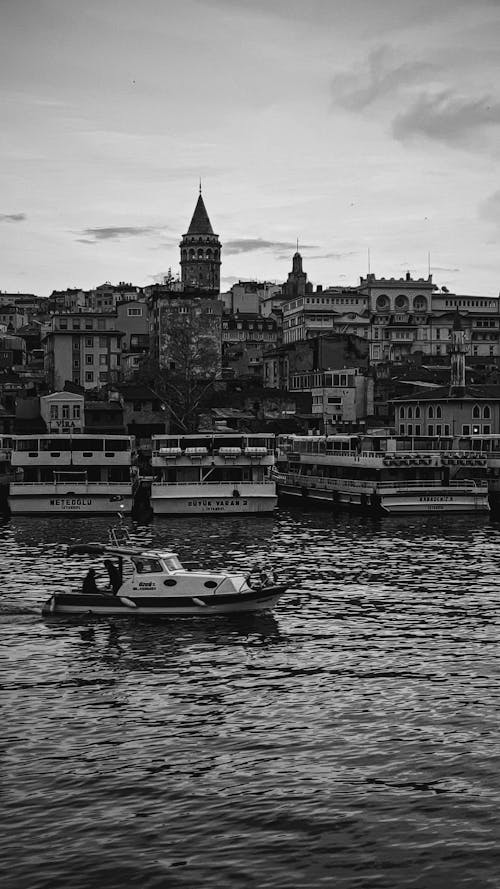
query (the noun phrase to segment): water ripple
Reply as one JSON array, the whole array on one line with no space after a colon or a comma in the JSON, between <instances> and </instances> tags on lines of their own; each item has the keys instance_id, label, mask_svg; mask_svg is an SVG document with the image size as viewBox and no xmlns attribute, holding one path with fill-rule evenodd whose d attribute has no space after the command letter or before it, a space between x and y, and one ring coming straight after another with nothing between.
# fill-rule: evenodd
<instances>
[{"instance_id":1,"label":"water ripple","mask_svg":"<svg viewBox=\"0 0 500 889\"><path fill-rule=\"evenodd\" d=\"M169 546L185 559L243 570L258 561L274 564L290 585L274 613L205 620L142 621L81 616L65 620L41 619L40 606L52 591L68 589L82 577L88 563L84 557L64 558L66 543L105 538L106 520L15 519L0 526L3 783L3 862L11 889L87 889L122 886L287 889L297 887L455 889L497 889L499 865L497 828L499 802L498 751L499 526L487 517L448 520L443 516L379 520L282 509L273 517L167 519L132 528L137 544Z\"/></svg>"}]
</instances>

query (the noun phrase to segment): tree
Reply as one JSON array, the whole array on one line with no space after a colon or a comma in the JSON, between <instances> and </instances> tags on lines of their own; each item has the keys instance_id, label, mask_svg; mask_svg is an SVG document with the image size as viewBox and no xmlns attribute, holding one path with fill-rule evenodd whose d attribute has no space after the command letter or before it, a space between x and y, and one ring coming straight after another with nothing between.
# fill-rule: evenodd
<instances>
[{"instance_id":1,"label":"tree","mask_svg":"<svg viewBox=\"0 0 500 889\"><path fill-rule=\"evenodd\" d=\"M159 361L147 356L135 376L135 381L147 385L168 409L172 424L178 431L188 433L196 430L200 412L204 409L216 379L220 377L221 358L220 353L220 316L210 314L207 300L171 300L160 308Z\"/></svg>"}]
</instances>

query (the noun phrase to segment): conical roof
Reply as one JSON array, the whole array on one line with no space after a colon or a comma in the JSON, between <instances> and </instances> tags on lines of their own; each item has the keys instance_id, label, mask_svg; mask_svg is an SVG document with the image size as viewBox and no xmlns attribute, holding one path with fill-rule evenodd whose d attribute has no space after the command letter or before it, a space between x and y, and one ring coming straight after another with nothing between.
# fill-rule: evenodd
<instances>
[{"instance_id":1,"label":"conical roof","mask_svg":"<svg viewBox=\"0 0 500 889\"><path fill-rule=\"evenodd\" d=\"M198 235L213 235L214 233L207 213L201 193L200 192L187 234Z\"/></svg>"}]
</instances>

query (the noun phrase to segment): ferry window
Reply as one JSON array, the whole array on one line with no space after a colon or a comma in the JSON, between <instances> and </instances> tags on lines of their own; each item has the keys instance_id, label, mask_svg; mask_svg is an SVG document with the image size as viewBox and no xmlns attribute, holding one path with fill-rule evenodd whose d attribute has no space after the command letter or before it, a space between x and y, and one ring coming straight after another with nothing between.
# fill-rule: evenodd
<instances>
[{"instance_id":1,"label":"ferry window","mask_svg":"<svg viewBox=\"0 0 500 889\"><path fill-rule=\"evenodd\" d=\"M120 451L124 451L129 450L130 443L128 439L117 439L115 440L105 440L104 447L105 450Z\"/></svg>"},{"instance_id":2,"label":"ferry window","mask_svg":"<svg viewBox=\"0 0 500 889\"><path fill-rule=\"evenodd\" d=\"M478 405L474 405L473 409L472 414L473 419L477 419L480 418L480 409Z\"/></svg>"},{"instance_id":3,"label":"ferry window","mask_svg":"<svg viewBox=\"0 0 500 889\"><path fill-rule=\"evenodd\" d=\"M489 419L491 418L491 414L490 407L487 405L485 405L483 409L483 418L485 419Z\"/></svg>"},{"instance_id":4,"label":"ferry window","mask_svg":"<svg viewBox=\"0 0 500 889\"><path fill-rule=\"evenodd\" d=\"M30 451L34 450L38 451L39 445L38 440L34 440L30 438L31 439L21 439L14 443L14 449L18 451Z\"/></svg>"}]
</instances>

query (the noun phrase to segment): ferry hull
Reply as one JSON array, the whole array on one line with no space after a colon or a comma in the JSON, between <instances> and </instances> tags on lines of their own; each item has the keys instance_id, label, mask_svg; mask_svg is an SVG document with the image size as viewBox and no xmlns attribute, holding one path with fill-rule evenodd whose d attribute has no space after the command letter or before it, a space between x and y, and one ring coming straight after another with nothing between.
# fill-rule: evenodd
<instances>
[{"instance_id":1,"label":"ferry hull","mask_svg":"<svg viewBox=\"0 0 500 889\"><path fill-rule=\"evenodd\" d=\"M151 505L154 515L167 515L172 514L191 515L208 513L227 514L256 513L270 513L274 511L277 505L277 497L275 493L263 495L246 494L243 492L237 497L226 494L209 494L205 493L201 494L173 495L168 495L164 493L156 493L152 490Z\"/></svg>"},{"instance_id":2,"label":"ferry hull","mask_svg":"<svg viewBox=\"0 0 500 889\"><path fill-rule=\"evenodd\" d=\"M288 497L305 502L321 503L330 508L360 509L383 514L421 514L441 512L446 513L488 513L490 509L487 490L477 492L454 490L427 490L423 489L402 494L397 492L391 493L379 490L372 493L364 493L342 490L324 490L285 483L279 483L279 496Z\"/></svg>"},{"instance_id":3,"label":"ferry hull","mask_svg":"<svg viewBox=\"0 0 500 889\"><path fill-rule=\"evenodd\" d=\"M49 493L51 494L23 495L9 496L9 509L13 515L54 514L89 515L114 515L118 512L125 514L130 514L133 506L133 499L132 494L127 495L109 494L85 494L65 495Z\"/></svg>"},{"instance_id":4,"label":"ferry hull","mask_svg":"<svg viewBox=\"0 0 500 889\"><path fill-rule=\"evenodd\" d=\"M127 597L122 600L119 595L90 595L57 593L43 606L42 614L46 616L54 616L66 614L93 614L105 616L119 615L133 617L209 617L214 615L233 614L272 609L287 588L283 585L275 585L246 593L237 593L226 595L212 595L173 597Z\"/></svg>"}]
</instances>

